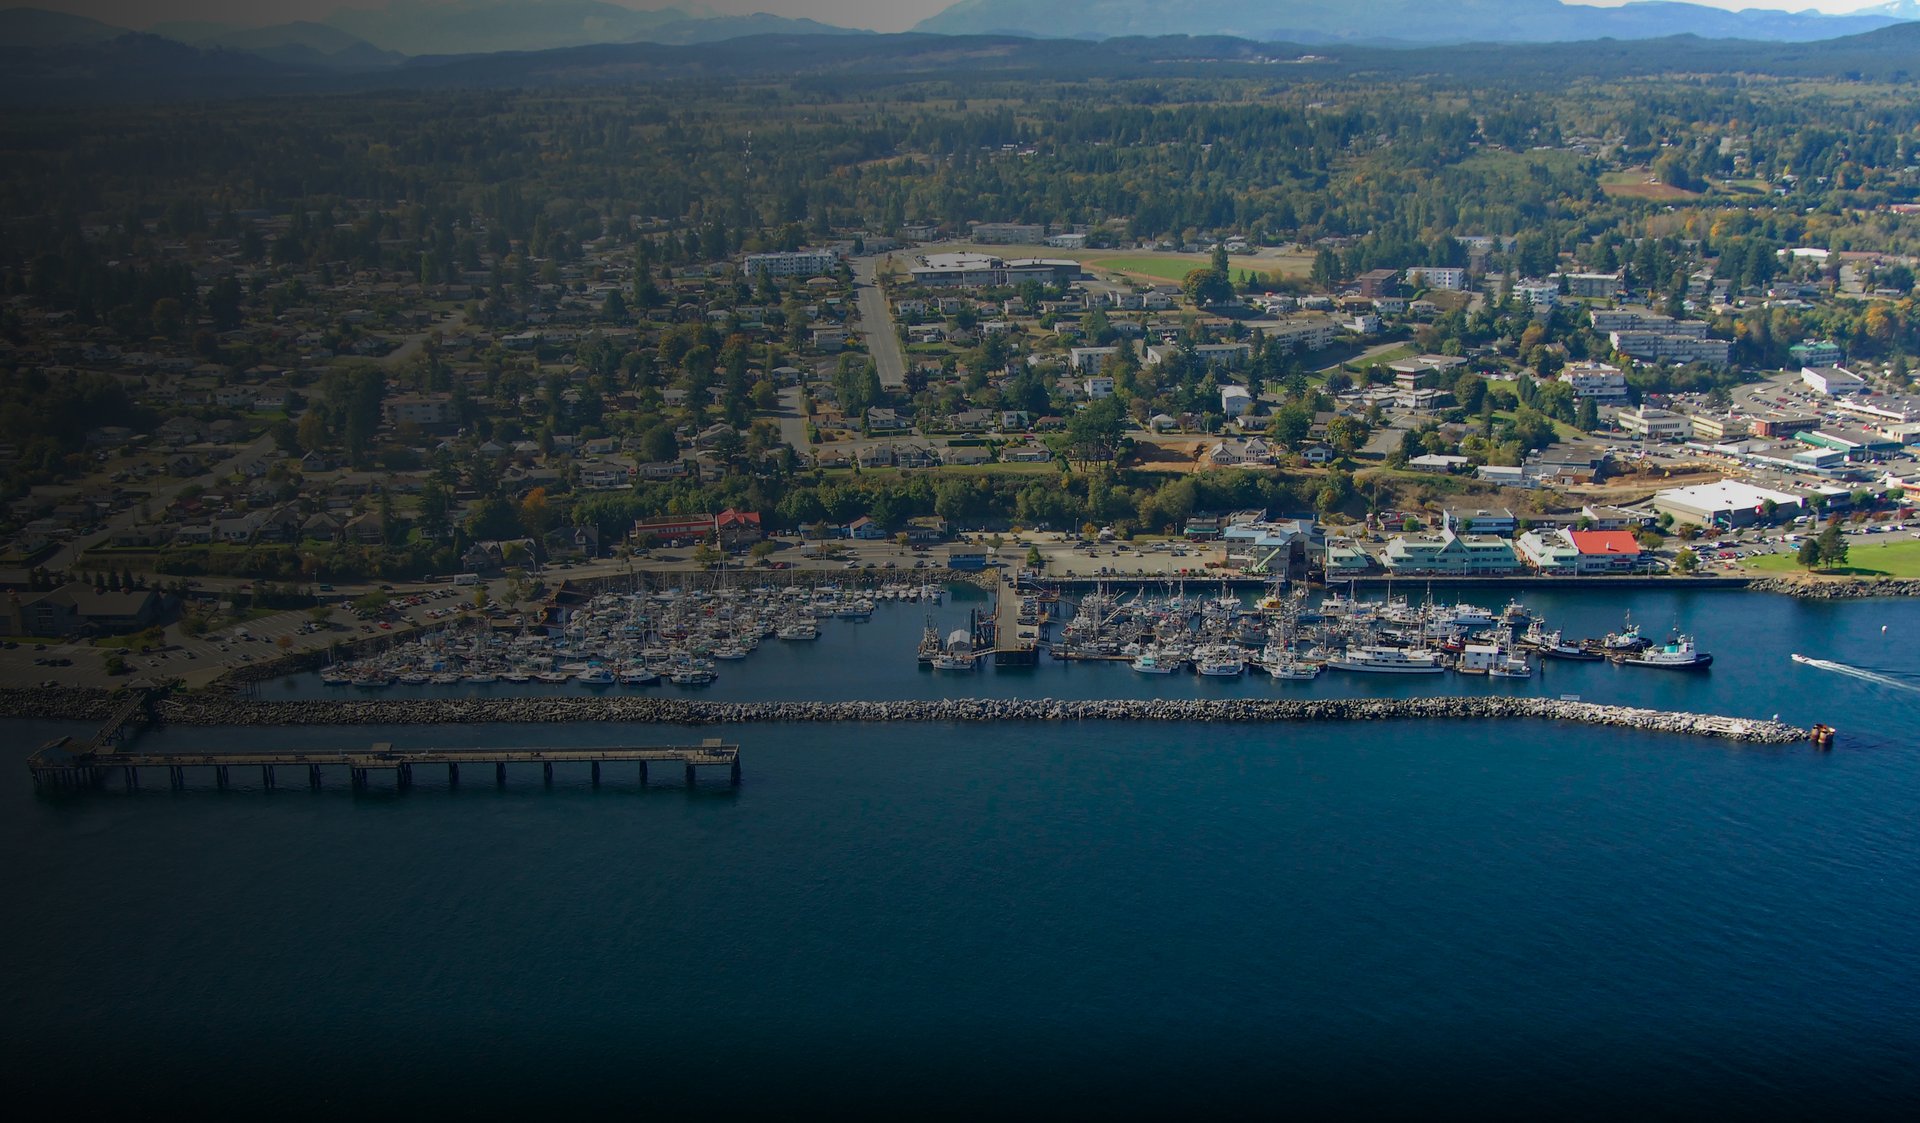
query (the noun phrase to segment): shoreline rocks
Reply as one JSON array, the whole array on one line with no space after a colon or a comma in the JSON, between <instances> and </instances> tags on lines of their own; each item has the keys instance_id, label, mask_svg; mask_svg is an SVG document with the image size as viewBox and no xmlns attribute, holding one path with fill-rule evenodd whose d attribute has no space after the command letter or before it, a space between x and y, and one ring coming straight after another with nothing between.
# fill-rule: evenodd
<instances>
[{"instance_id":1,"label":"shoreline rocks","mask_svg":"<svg viewBox=\"0 0 1920 1123\"><path fill-rule=\"evenodd\" d=\"M1749 591L1780 594L1807 599L1825 600L1920 596L1920 580L1885 578L1847 579L1823 579L1804 577L1771 577L1754 579L1746 586Z\"/></svg>"},{"instance_id":2,"label":"shoreline rocks","mask_svg":"<svg viewBox=\"0 0 1920 1123\"><path fill-rule=\"evenodd\" d=\"M1471 719L1525 719L1559 721L1777 745L1809 740L1810 732L1780 722L1569 701L1543 697L1451 696L1404 699L1079 700L962 698L905 701L779 702L716 702L677 698L559 697L257 701L214 695L174 695L159 700L155 710L162 723L201 726L544 724L598 722L699 726L744 723L955 723L1100 721L1141 722L1248 723ZM0 718L87 721L104 720L113 709L113 695L107 691L31 689L0 692Z\"/></svg>"}]
</instances>

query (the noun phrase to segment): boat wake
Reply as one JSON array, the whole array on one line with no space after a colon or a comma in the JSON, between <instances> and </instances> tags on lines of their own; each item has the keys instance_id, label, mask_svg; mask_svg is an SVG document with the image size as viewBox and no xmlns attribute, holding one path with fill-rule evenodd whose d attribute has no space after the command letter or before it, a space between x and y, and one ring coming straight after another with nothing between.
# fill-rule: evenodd
<instances>
[{"instance_id":1,"label":"boat wake","mask_svg":"<svg viewBox=\"0 0 1920 1123\"><path fill-rule=\"evenodd\" d=\"M1920 693L1920 686L1876 672L1834 661L1805 656L1795 655L1794 660L1804 665L1841 674L1858 679L1914 693Z\"/></svg>"}]
</instances>

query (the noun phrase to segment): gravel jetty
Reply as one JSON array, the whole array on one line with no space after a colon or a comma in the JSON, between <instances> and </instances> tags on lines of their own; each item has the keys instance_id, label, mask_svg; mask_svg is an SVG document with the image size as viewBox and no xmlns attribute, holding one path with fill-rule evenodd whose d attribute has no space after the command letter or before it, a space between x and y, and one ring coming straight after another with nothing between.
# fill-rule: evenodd
<instances>
[{"instance_id":1,"label":"gravel jetty","mask_svg":"<svg viewBox=\"0 0 1920 1123\"><path fill-rule=\"evenodd\" d=\"M1468 719L1527 719L1559 721L1777 745L1809 740L1810 732L1785 723L1534 697L1436 697L1405 699L1225 700L1089 700L960 698L928 701L718 702L664 698L558 697L263 701L210 695L173 695L159 700L155 711L163 723L200 726L387 725L614 722L689 726L746 723L938 722L953 723L1099 721L1232 723ZM0 717L65 720L104 720L114 707L107 691L30 689L0 692Z\"/></svg>"}]
</instances>

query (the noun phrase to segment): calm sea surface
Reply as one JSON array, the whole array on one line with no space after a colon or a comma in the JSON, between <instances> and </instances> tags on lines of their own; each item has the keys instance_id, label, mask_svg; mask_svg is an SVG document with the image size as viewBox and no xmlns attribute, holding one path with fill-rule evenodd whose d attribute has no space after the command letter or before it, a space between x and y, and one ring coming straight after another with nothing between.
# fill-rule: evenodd
<instances>
[{"instance_id":1,"label":"calm sea surface","mask_svg":"<svg viewBox=\"0 0 1920 1123\"><path fill-rule=\"evenodd\" d=\"M1717 657L1701 676L1558 662L1532 683L1326 675L1312 684L1138 677L1121 665L1060 665L959 677L917 670L911 652L927 608L887 605L868 624L829 622L817 644L767 643L701 698L906 698L958 693L1067 697L1322 696L1515 690L1838 725L1832 754L1526 722L1281 725L742 726L724 731L743 745L743 787L590 786L583 766L544 791L535 771L451 791L428 769L408 796L248 787L38 796L18 761L65 725L10 723L1 782L1 1052L12 1089L77 1107L134 1100L226 1114L616 1109L1015 1115L1315 1112L1517 1116L1903 1114L1915 1109L1920 1006L1920 602L1805 603L1761 595L1703 592L1601 598L1529 593L1527 603L1576 636L1616 628L1627 610L1656 637L1678 622ZM162 731L153 741L176 746L492 745L648 743L713 733L652 727L489 727ZM266 687L266 697L353 696L306 678ZM943 631L962 624L969 601L932 608ZM1796 650L1875 677L1793 664Z\"/></svg>"}]
</instances>

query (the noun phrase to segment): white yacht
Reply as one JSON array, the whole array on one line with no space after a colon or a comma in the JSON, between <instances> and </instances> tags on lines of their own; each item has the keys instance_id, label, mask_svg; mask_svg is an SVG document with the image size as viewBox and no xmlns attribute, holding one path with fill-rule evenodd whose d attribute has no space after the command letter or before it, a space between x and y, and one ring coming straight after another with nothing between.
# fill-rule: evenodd
<instances>
[{"instance_id":1,"label":"white yacht","mask_svg":"<svg viewBox=\"0 0 1920 1123\"><path fill-rule=\"evenodd\" d=\"M1195 666L1198 674L1209 677L1238 677L1244 673L1245 661L1239 649L1225 645L1215 645L1196 651Z\"/></svg>"},{"instance_id":2,"label":"white yacht","mask_svg":"<svg viewBox=\"0 0 1920 1123\"><path fill-rule=\"evenodd\" d=\"M1445 668L1433 652L1370 645L1348 647L1341 657L1330 661L1328 665L1338 670L1369 673L1421 674L1440 674Z\"/></svg>"},{"instance_id":3,"label":"white yacht","mask_svg":"<svg viewBox=\"0 0 1920 1123\"><path fill-rule=\"evenodd\" d=\"M612 671L605 667L596 665L587 668L576 673L575 680L586 686L595 687L601 687L613 685L616 679Z\"/></svg>"}]
</instances>

